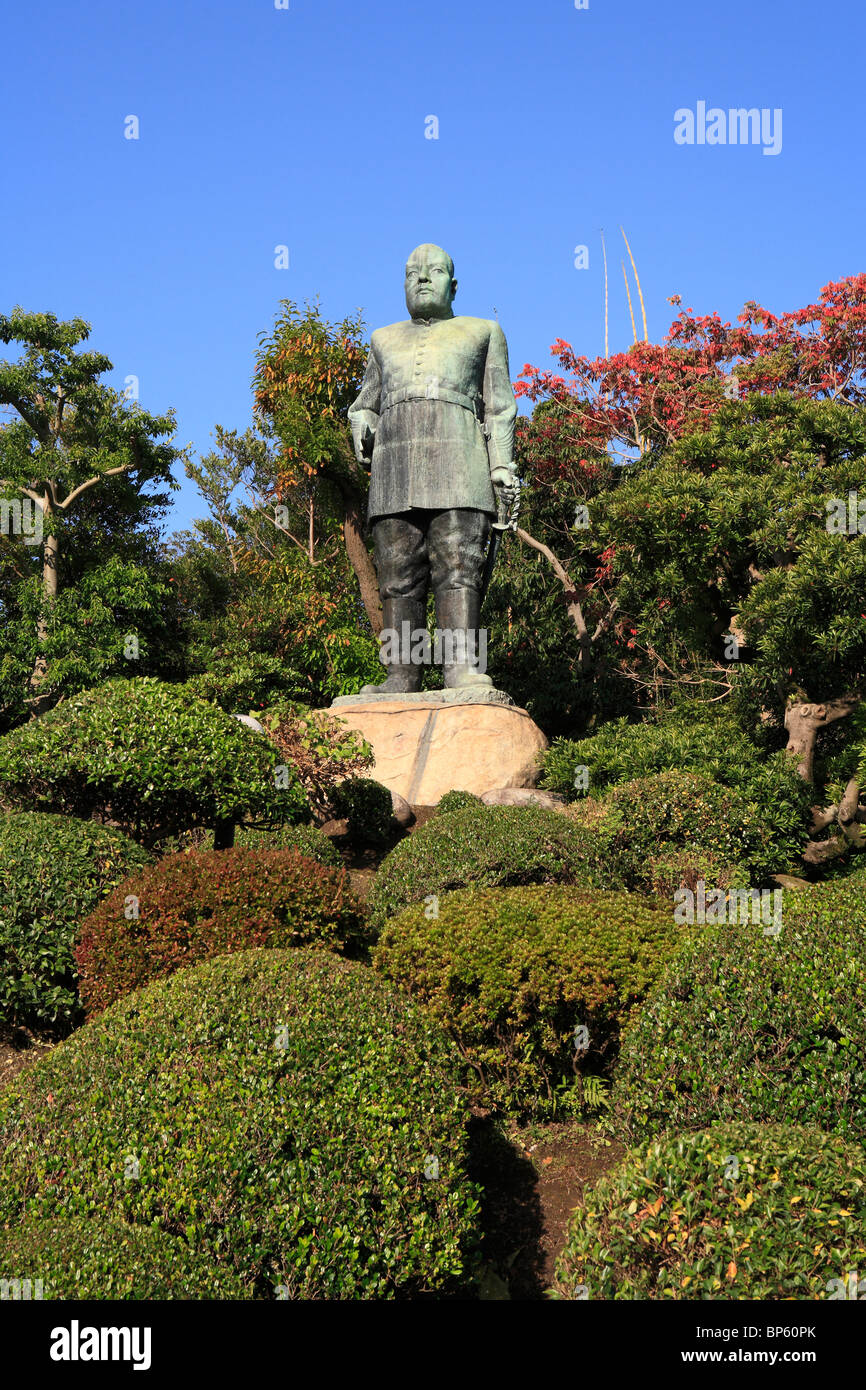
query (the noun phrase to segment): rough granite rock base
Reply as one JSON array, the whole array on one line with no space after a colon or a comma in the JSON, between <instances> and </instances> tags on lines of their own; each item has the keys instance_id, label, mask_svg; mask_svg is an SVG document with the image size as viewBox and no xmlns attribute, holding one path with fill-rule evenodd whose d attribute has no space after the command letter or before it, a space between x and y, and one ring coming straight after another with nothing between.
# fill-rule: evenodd
<instances>
[{"instance_id":1,"label":"rough granite rock base","mask_svg":"<svg viewBox=\"0 0 866 1390\"><path fill-rule=\"evenodd\" d=\"M339 697L329 711L362 734L374 750L375 766L369 773L412 805L435 805L449 790L465 790L480 796L494 788L533 786L537 776L536 757L548 746L547 739L525 710L518 708L504 692L483 689L475 692L451 690L404 695L380 695Z\"/></svg>"}]
</instances>

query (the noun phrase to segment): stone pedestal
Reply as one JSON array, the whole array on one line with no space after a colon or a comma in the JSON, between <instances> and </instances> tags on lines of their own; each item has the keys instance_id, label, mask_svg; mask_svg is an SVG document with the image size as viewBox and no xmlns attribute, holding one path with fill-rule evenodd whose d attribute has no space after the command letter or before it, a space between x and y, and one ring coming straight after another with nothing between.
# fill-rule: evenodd
<instances>
[{"instance_id":1,"label":"stone pedestal","mask_svg":"<svg viewBox=\"0 0 866 1390\"><path fill-rule=\"evenodd\" d=\"M369 774L413 805L435 805L449 790L465 790L480 796L495 788L532 786L537 776L536 756L548 746L546 738L525 710L516 707L507 695L497 690L463 691L449 690L397 696L383 695L339 697L328 711L362 734L374 749L375 765Z\"/></svg>"}]
</instances>

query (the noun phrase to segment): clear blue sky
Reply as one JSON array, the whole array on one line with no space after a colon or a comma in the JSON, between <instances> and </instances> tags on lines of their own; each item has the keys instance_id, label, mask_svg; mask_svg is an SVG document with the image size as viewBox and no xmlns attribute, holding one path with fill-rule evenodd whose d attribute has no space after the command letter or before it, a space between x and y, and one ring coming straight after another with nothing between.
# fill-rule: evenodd
<instances>
[{"instance_id":1,"label":"clear blue sky","mask_svg":"<svg viewBox=\"0 0 866 1390\"><path fill-rule=\"evenodd\" d=\"M453 255L460 284L455 310L500 319L509 341L513 376L526 361L545 365L557 336L592 355L603 350L603 287L599 228L605 228L610 266L612 351L627 347L631 334L620 267L622 222L635 254L647 304L650 338L660 338L674 315L665 297L679 292L685 306L731 318L749 298L780 312L814 299L823 283L864 270L863 0L818 5L800 0L593 0L580 12L571 0L448 0L426 5L410 0L290 0L286 11L269 0L137 0L136 4L40 2L7 7L4 16L3 215L0 219L0 305L82 316L93 324L91 343L115 362L115 384L138 375L144 407L178 411L178 441L207 451L214 423L244 429L251 421L250 380L257 335L272 323L279 298L320 298L330 319L362 307L369 329L405 316L401 270L408 252L421 241L439 242ZM679 146L674 141L674 111L706 106L783 109L782 150L773 157L757 146ZM202 508L185 479L173 524L185 527ZM590 269L573 268L577 244L590 247ZM290 269L274 269L274 247L288 245ZM141 121L138 141L123 138L128 115ZM439 139L425 139L425 117L438 117Z\"/></svg>"}]
</instances>

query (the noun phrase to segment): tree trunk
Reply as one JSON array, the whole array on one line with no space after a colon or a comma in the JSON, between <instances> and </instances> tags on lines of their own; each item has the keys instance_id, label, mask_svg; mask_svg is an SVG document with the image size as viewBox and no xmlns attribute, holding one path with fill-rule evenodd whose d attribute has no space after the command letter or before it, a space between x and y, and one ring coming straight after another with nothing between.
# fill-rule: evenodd
<instances>
[{"instance_id":1,"label":"tree trunk","mask_svg":"<svg viewBox=\"0 0 866 1390\"><path fill-rule=\"evenodd\" d=\"M230 819L217 819L214 824L213 830L214 836L214 851L220 851L234 848L235 834L235 822Z\"/></svg>"},{"instance_id":2,"label":"tree trunk","mask_svg":"<svg viewBox=\"0 0 866 1390\"><path fill-rule=\"evenodd\" d=\"M58 589L59 538L55 532L45 536L43 543L42 567L43 599L46 608L56 600ZM29 683L31 691L37 696L33 713L39 713L39 706L45 702L38 699L38 692L47 672L47 661L43 650L47 641L49 629L45 611L37 623L37 638L40 648ZM51 507L47 497L41 503L44 518L51 514Z\"/></svg>"},{"instance_id":3,"label":"tree trunk","mask_svg":"<svg viewBox=\"0 0 866 1390\"><path fill-rule=\"evenodd\" d=\"M383 625L383 616L375 567L364 537L364 519L361 494L342 478L333 478L344 506L343 533L347 556L356 575L366 613L375 637L379 638Z\"/></svg>"},{"instance_id":4,"label":"tree trunk","mask_svg":"<svg viewBox=\"0 0 866 1390\"><path fill-rule=\"evenodd\" d=\"M592 640L587 628L577 591L564 567L549 547L518 526L515 533L520 540L544 556L553 569L563 589L567 612L576 629L578 644L578 667L582 670L588 669L592 660Z\"/></svg>"},{"instance_id":5,"label":"tree trunk","mask_svg":"<svg viewBox=\"0 0 866 1390\"><path fill-rule=\"evenodd\" d=\"M801 777L810 783L814 780L814 751L818 732L836 720L849 716L860 704L860 695L846 695L835 700L819 704L800 703L792 705L787 709L784 722L788 735L787 751L798 759L797 769Z\"/></svg>"}]
</instances>

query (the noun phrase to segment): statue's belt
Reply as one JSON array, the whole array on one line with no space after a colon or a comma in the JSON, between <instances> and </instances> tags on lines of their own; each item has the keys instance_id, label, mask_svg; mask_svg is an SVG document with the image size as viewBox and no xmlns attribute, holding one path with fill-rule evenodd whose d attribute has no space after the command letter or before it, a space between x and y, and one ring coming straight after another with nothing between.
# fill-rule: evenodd
<instances>
[{"instance_id":1,"label":"statue's belt","mask_svg":"<svg viewBox=\"0 0 866 1390\"><path fill-rule=\"evenodd\" d=\"M379 415L397 405L409 401L430 399L458 405L472 412L480 422L482 418L481 401L478 396L472 396L447 388L431 385L422 389L417 386L399 389L388 394L382 398L379 408Z\"/></svg>"}]
</instances>

